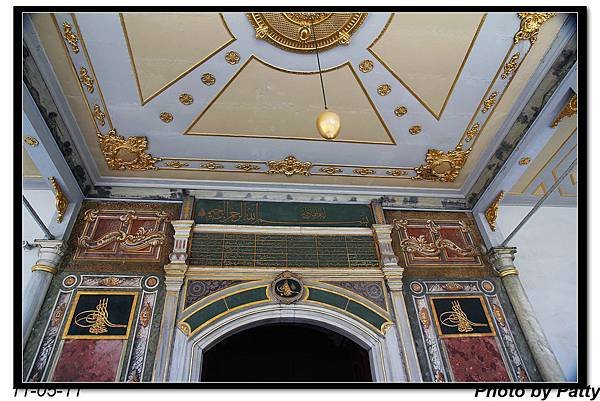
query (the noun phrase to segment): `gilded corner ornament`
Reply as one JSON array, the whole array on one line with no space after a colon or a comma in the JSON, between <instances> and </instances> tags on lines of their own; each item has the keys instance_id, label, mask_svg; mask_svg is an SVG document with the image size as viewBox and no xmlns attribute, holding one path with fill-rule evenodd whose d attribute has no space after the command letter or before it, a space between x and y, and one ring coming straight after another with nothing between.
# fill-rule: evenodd
<instances>
[{"instance_id":1,"label":"gilded corner ornament","mask_svg":"<svg viewBox=\"0 0 600 401\"><path fill-rule=\"evenodd\" d=\"M64 194L58 182L54 177L50 177L49 179L51 183L53 190L55 194L55 205L57 212L57 222L60 223L62 222L65 212L69 204L68 200Z\"/></svg>"},{"instance_id":2,"label":"gilded corner ornament","mask_svg":"<svg viewBox=\"0 0 600 401\"><path fill-rule=\"evenodd\" d=\"M64 21L63 24L63 33L64 31L63 37L71 47L74 53L78 53L79 51L78 40L79 40L78 36L74 33L71 25L66 21Z\"/></svg>"},{"instance_id":3,"label":"gilded corner ornament","mask_svg":"<svg viewBox=\"0 0 600 401\"><path fill-rule=\"evenodd\" d=\"M308 176L311 175L309 170L312 165L312 162L302 162L297 159L291 155L280 161L269 161L268 164L269 169L266 173L273 174L283 174L287 176L292 176L296 174Z\"/></svg>"},{"instance_id":4,"label":"gilded corner ornament","mask_svg":"<svg viewBox=\"0 0 600 401\"><path fill-rule=\"evenodd\" d=\"M522 40L529 40L532 46L536 42L539 31L543 23L544 23L549 19L556 15L556 13L517 13L518 17L521 19L519 31L515 34L514 39L515 44Z\"/></svg>"},{"instance_id":5,"label":"gilded corner ornament","mask_svg":"<svg viewBox=\"0 0 600 401\"><path fill-rule=\"evenodd\" d=\"M162 159L153 157L149 154L145 153L148 148L148 141L146 137L138 136L131 136L126 139L122 136L117 134L116 129L112 129L105 135L97 131L97 136L99 140L100 147L104 155L109 168L115 170L134 170L138 171L149 170L157 170L155 163Z\"/></svg>"},{"instance_id":6,"label":"gilded corner ornament","mask_svg":"<svg viewBox=\"0 0 600 401\"><path fill-rule=\"evenodd\" d=\"M485 212L485 217L489 224L492 231L496 231L496 220L498 215L499 205L500 202L504 196L504 191L501 191L489 205Z\"/></svg>"},{"instance_id":7,"label":"gilded corner ornament","mask_svg":"<svg viewBox=\"0 0 600 401\"><path fill-rule=\"evenodd\" d=\"M577 96L575 93L569 100L562 110L559 113L554 120L551 125L552 128L556 128L563 119L573 116L577 113Z\"/></svg>"},{"instance_id":8,"label":"gilded corner ornament","mask_svg":"<svg viewBox=\"0 0 600 401\"><path fill-rule=\"evenodd\" d=\"M463 150L462 145L458 144L454 150L446 152L435 149L428 149L425 159L425 164L415 168L416 175L411 179L420 180L447 182L452 182L457 178L472 149Z\"/></svg>"},{"instance_id":9,"label":"gilded corner ornament","mask_svg":"<svg viewBox=\"0 0 600 401\"><path fill-rule=\"evenodd\" d=\"M87 70L83 65L80 69L79 76L79 80L82 85L86 87L89 93L93 93L94 91L94 79L89 75Z\"/></svg>"}]
</instances>

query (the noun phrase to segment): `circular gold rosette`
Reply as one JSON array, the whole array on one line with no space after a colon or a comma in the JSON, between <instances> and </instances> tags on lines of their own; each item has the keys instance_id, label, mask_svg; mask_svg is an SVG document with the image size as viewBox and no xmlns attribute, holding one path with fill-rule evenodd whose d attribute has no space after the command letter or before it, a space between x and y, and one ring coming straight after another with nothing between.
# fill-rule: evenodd
<instances>
[{"instance_id":1,"label":"circular gold rosette","mask_svg":"<svg viewBox=\"0 0 600 401\"><path fill-rule=\"evenodd\" d=\"M278 47L288 50L300 52L315 52L315 44L313 38L313 28L318 50L325 50L341 44L345 45L349 44L350 37L363 22L368 13L325 13L296 12L292 13L247 13L248 17L255 29L257 38L266 40Z\"/></svg>"}]
</instances>

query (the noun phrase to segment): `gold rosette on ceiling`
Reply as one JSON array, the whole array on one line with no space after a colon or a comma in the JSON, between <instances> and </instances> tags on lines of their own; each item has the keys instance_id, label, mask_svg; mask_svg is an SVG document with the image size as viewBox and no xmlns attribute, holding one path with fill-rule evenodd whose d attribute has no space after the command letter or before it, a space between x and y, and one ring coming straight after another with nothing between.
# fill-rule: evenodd
<instances>
[{"instance_id":1,"label":"gold rosette on ceiling","mask_svg":"<svg viewBox=\"0 0 600 401\"><path fill-rule=\"evenodd\" d=\"M256 37L267 41L277 46L287 50L302 52L315 52L315 46L311 27L313 28L318 50L325 50L341 44L345 45L349 44L350 37L363 22L368 13L334 13L296 12L294 13L247 13L248 18L256 30Z\"/></svg>"}]
</instances>

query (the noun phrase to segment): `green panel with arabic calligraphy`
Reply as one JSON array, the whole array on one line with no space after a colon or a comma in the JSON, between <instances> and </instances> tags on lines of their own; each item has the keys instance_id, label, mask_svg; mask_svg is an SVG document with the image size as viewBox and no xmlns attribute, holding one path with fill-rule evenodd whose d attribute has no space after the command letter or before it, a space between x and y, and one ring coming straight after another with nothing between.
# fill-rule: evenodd
<instances>
[{"instance_id":1,"label":"green panel with arabic calligraphy","mask_svg":"<svg viewBox=\"0 0 600 401\"><path fill-rule=\"evenodd\" d=\"M359 227L370 227L373 222L371 210L369 205L328 204L318 203L258 202L248 201L217 200L207 200L197 199L194 208L194 219L197 224L220 224L243 225L276 226Z\"/></svg>"}]
</instances>

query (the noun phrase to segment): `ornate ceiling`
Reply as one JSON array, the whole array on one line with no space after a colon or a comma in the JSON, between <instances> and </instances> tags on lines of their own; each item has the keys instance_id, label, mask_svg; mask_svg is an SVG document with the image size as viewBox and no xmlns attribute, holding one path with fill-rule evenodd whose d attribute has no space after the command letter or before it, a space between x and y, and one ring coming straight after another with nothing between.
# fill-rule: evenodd
<instances>
[{"instance_id":1,"label":"ornate ceiling","mask_svg":"<svg viewBox=\"0 0 600 401\"><path fill-rule=\"evenodd\" d=\"M219 187L238 184L357 191L464 195L467 177L481 174L486 147L497 144L501 128L551 46L567 16L544 13L202 13L79 13L75 14L34 14L33 23L82 136L74 139L98 185L176 186L186 188ZM328 105L341 116L342 126L338 140L327 142L320 137L314 123L323 106L314 46L317 41ZM526 176L514 189L515 193L530 189Z\"/></svg>"}]
</instances>

